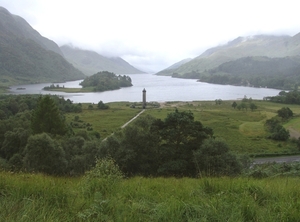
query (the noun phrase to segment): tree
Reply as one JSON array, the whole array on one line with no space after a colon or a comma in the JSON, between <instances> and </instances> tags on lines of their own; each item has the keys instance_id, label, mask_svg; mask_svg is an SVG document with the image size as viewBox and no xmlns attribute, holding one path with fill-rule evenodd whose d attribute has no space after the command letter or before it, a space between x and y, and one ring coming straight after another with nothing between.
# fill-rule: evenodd
<instances>
[{"instance_id":1,"label":"tree","mask_svg":"<svg viewBox=\"0 0 300 222\"><path fill-rule=\"evenodd\" d=\"M164 121L158 120L152 125L156 127L155 129L159 130L159 135L161 135L163 143L173 146L178 149L180 145L186 145L192 149L196 149L203 141L205 139L213 135L213 132L211 128L203 127L202 123L194 120L193 113L189 111L185 111L179 112L177 108L174 112L168 114Z\"/></svg>"},{"instance_id":2,"label":"tree","mask_svg":"<svg viewBox=\"0 0 300 222\"><path fill-rule=\"evenodd\" d=\"M272 139L281 141L285 141L289 139L290 135L289 130L286 130L283 126L278 124L273 131L270 137Z\"/></svg>"},{"instance_id":3,"label":"tree","mask_svg":"<svg viewBox=\"0 0 300 222\"><path fill-rule=\"evenodd\" d=\"M232 103L232 107L235 109L237 107L237 103L235 101Z\"/></svg>"},{"instance_id":4,"label":"tree","mask_svg":"<svg viewBox=\"0 0 300 222\"><path fill-rule=\"evenodd\" d=\"M245 102L243 102L239 105L241 105L241 109L244 110L245 108L247 112L248 106Z\"/></svg>"},{"instance_id":5,"label":"tree","mask_svg":"<svg viewBox=\"0 0 300 222\"><path fill-rule=\"evenodd\" d=\"M250 107L251 111L255 111L253 110L257 109L257 107L254 103L250 103Z\"/></svg>"},{"instance_id":6,"label":"tree","mask_svg":"<svg viewBox=\"0 0 300 222\"><path fill-rule=\"evenodd\" d=\"M224 141L216 140L211 138L205 141L198 150L194 151L194 162L199 173L203 173L206 175L218 175L216 176L225 175L235 175L240 173L242 168L241 163L237 160L236 156L230 153L228 145Z\"/></svg>"},{"instance_id":7,"label":"tree","mask_svg":"<svg viewBox=\"0 0 300 222\"><path fill-rule=\"evenodd\" d=\"M102 102L104 101L99 101L98 106L97 104L98 109L107 109L110 107Z\"/></svg>"},{"instance_id":8,"label":"tree","mask_svg":"<svg viewBox=\"0 0 300 222\"><path fill-rule=\"evenodd\" d=\"M21 154L26 146L27 140L30 134L30 131L22 128L16 128L12 130L14 131L7 131L4 135L4 141L0 150L3 152L4 156L5 159L9 160L13 155L18 153Z\"/></svg>"},{"instance_id":9,"label":"tree","mask_svg":"<svg viewBox=\"0 0 300 222\"><path fill-rule=\"evenodd\" d=\"M152 129L153 132L157 132L160 137L160 143L159 156L160 166L158 171L161 175L168 176L174 175L181 176L190 176L195 175L196 171L192 161L193 157L193 150L198 149L205 139L213 136L213 130L210 128L204 127L199 121L195 121L194 118L193 113L189 111L185 111L179 112L176 108L175 112L168 114L164 121L160 120L156 120L153 124Z\"/></svg>"},{"instance_id":10,"label":"tree","mask_svg":"<svg viewBox=\"0 0 300 222\"><path fill-rule=\"evenodd\" d=\"M288 139L290 136L289 131L285 129L281 124L280 126L280 120L279 122L278 117L274 117L272 118L267 120L265 124L265 125L270 133L271 133L269 137L270 139L284 141L288 140Z\"/></svg>"},{"instance_id":11,"label":"tree","mask_svg":"<svg viewBox=\"0 0 300 222\"><path fill-rule=\"evenodd\" d=\"M287 119L293 116L293 114L292 109L291 111L289 107L282 107L281 109L277 111L279 117L284 118L282 119Z\"/></svg>"},{"instance_id":12,"label":"tree","mask_svg":"<svg viewBox=\"0 0 300 222\"><path fill-rule=\"evenodd\" d=\"M216 99L215 101L216 105L221 105L222 104L222 100L220 99Z\"/></svg>"},{"instance_id":13,"label":"tree","mask_svg":"<svg viewBox=\"0 0 300 222\"><path fill-rule=\"evenodd\" d=\"M60 112L57 106L53 100L49 95L40 98L36 109L34 110L33 115L31 121L31 127L34 134L38 134L44 132L53 134L64 135L67 133L67 127L63 117L60 113Z\"/></svg>"},{"instance_id":14,"label":"tree","mask_svg":"<svg viewBox=\"0 0 300 222\"><path fill-rule=\"evenodd\" d=\"M24 152L25 153L24 162L24 166L26 170L45 173L55 175L59 175L63 174L66 167L67 163L65 159L65 153L61 146L46 133L32 135L28 140L27 145Z\"/></svg>"},{"instance_id":15,"label":"tree","mask_svg":"<svg viewBox=\"0 0 300 222\"><path fill-rule=\"evenodd\" d=\"M152 124L156 120L152 117L148 115L144 117L141 117L131 124L126 127L123 131L116 132L113 136L109 137L103 142L101 143L100 152L100 156L108 157L112 157L120 167L121 170L128 175L142 175L147 176L152 175L156 175L158 166L158 159L159 137L156 132L151 131Z\"/></svg>"}]
</instances>

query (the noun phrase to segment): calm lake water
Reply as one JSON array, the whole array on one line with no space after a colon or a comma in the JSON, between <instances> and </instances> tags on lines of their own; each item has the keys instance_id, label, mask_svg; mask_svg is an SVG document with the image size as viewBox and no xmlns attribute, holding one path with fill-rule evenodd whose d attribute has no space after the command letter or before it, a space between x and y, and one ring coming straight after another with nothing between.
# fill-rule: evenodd
<instances>
[{"instance_id":1,"label":"calm lake water","mask_svg":"<svg viewBox=\"0 0 300 222\"><path fill-rule=\"evenodd\" d=\"M142 90L145 88L147 92L147 101L155 101L159 102L172 101L205 101L218 99L227 100L238 100L244 98L244 96L254 99L262 99L267 96L274 96L279 94L280 90L264 88L258 88L224 85L220 85L204 83L189 79L180 79L167 76L158 76L151 74L132 74L131 77L133 86L112 91L89 93L69 93L44 91L43 87L51 85L51 83L11 86L11 94L54 94L63 96L67 99L69 99L75 103L98 103L101 99L104 103L108 102L125 101L134 102L138 102L142 100ZM54 83L62 86L75 88L76 87L80 88L79 81L74 81L63 83ZM26 89L19 90L16 88L24 88Z\"/></svg>"}]
</instances>

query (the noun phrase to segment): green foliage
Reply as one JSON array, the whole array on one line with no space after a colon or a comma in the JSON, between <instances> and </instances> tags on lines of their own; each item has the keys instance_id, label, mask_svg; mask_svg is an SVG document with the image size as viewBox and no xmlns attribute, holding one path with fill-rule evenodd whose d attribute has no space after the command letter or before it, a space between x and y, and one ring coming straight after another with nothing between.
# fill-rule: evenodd
<instances>
[{"instance_id":1,"label":"green foliage","mask_svg":"<svg viewBox=\"0 0 300 222\"><path fill-rule=\"evenodd\" d=\"M13 131L6 131L6 133L4 135L4 140L2 145L1 150L5 158L9 160L14 154L18 153L22 153L27 143L27 140L30 135L30 130L26 130L22 128L14 128Z\"/></svg>"},{"instance_id":2,"label":"green foliage","mask_svg":"<svg viewBox=\"0 0 300 222\"><path fill-rule=\"evenodd\" d=\"M31 123L31 127L34 134L42 133L44 132L54 134L63 135L67 133L67 127L63 118L60 113L58 108L55 103L51 98L51 97L47 95L45 96L40 98L38 105L33 114Z\"/></svg>"},{"instance_id":3,"label":"green foliage","mask_svg":"<svg viewBox=\"0 0 300 222\"><path fill-rule=\"evenodd\" d=\"M60 175L64 173L67 163L65 158L65 154L64 150L60 147L58 143L45 133L37 134L29 137L26 147L24 151L25 156L24 159L24 168L29 171L40 172L56 175Z\"/></svg>"},{"instance_id":4,"label":"green foliage","mask_svg":"<svg viewBox=\"0 0 300 222\"><path fill-rule=\"evenodd\" d=\"M118 132L113 136L106 139L101 145L101 156L110 156L115 159L121 170L128 175L143 175L147 176L156 174L158 164L158 157L159 137L156 133L151 130L151 126L155 119L150 116L144 116L146 117L141 117L135 121L132 125L128 125L122 132Z\"/></svg>"},{"instance_id":5,"label":"green foliage","mask_svg":"<svg viewBox=\"0 0 300 222\"><path fill-rule=\"evenodd\" d=\"M288 119L294 116L293 115L292 109L291 111L289 107L282 107L281 109L277 111L279 117L283 118L284 119Z\"/></svg>"},{"instance_id":6,"label":"green foliage","mask_svg":"<svg viewBox=\"0 0 300 222\"><path fill-rule=\"evenodd\" d=\"M237 107L237 103L235 101L232 103L232 107L235 109Z\"/></svg>"},{"instance_id":7,"label":"green foliage","mask_svg":"<svg viewBox=\"0 0 300 222\"><path fill-rule=\"evenodd\" d=\"M267 97L265 98L273 102L288 104L300 104L300 92L296 90L295 90L287 92L283 91L282 90L279 94L279 95L271 97Z\"/></svg>"},{"instance_id":8,"label":"green foliage","mask_svg":"<svg viewBox=\"0 0 300 222\"><path fill-rule=\"evenodd\" d=\"M110 107L102 102L104 101L99 101L98 105L97 103L97 108L100 109L107 109Z\"/></svg>"},{"instance_id":9,"label":"green foliage","mask_svg":"<svg viewBox=\"0 0 300 222\"><path fill-rule=\"evenodd\" d=\"M85 87L94 87L94 91L102 92L103 91L119 89L122 87L128 87L132 86L131 79L129 76L120 76L122 75L117 76L116 74L110 72L104 71L103 71L86 78L79 84Z\"/></svg>"},{"instance_id":10,"label":"green foliage","mask_svg":"<svg viewBox=\"0 0 300 222\"><path fill-rule=\"evenodd\" d=\"M230 153L228 145L223 141L212 139L208 139L210 140L206 140L198 150L194 151L194 159L200 177L202 174L211 176L220 175L231 175L229 176L237 175L241 173L242 167L236 156Z\"/></svg>"},{"instance_id":11,"label":"green foliage","mask_svg":"<svg viewBox=\"0 0 300 222\"><path fill-rule=\"evenodd\" d=\"M94 168L87 172L86 173L83 179L82 185L83 189L83 193L88 197L89 197L96 193L100 193L103 195L105 195L112 191L121 180L123 177L123 175L118 166L114 161L113 159L109 158L105 158L103 159L98 159Z\"/></svg>"},{"instance_id":12,"label":"green foliage","mask_svg":"<svg viewBox=\"0 0 300 222\"><path fill-rule=\"evenodd\" d=\"M257 109L257 107L254 103L250 103L250 107L251 111L255 111L253 110Z\"/></svg>"},{"instance_id":13,"label":"green foliage","mask_svg":"<svg viewBox=\"0 0 300 222\"><path fill-rule=\"evenodd\" d=\"M277 118L273 117L273 118L267 120L265 124L267 128L271 134L270 136L269 134L269 138L274 140L283 141L287 141L290 136L289 131L284 128L280 123L280 122Z\"/></svg>"},{"instance_id":14,"label":"green foliage","mask_svg":"<svg viewBox=\"0 0 300 222\"><path fill-rule=\"evenodd\" d=\"M195 176L196 172L195 166L193 162L193 155L192 151L198 149L204 140L213 135L212 129L205 127L198 121L194 121L193 113L184 111L180 113L176 108L175 112L169 113L164 120L156 119L150 116L141 117L131 125L127 126L124 130L117 133L103 142L101 146L101 156L110 156L116 160L122 171L129 175L143 175L147 176L151 175L174 176Z\"/></svg>"},{"instance_id":15,"label":"green foliage","mask_svg":"<svg viewBox=\"0 0 300 222\"><path fill-rule=\"evenodd\" d=\"M196 175L195 167L192 160L193 156L192 152L200 147L204 140L208 138L213 136L213 131L211 128L205 127L199 121L195 121L194 118L193 113L189 111L185 111L179 112L176 108L175 112L169 113L163 122L159 119L155 121L152 127L152 132L157 132L160 138L161 143L160 147L160 166L158 169L159 174L167 176L175 175L179 176L188 175Z\"/></svg>"}]
</instances>

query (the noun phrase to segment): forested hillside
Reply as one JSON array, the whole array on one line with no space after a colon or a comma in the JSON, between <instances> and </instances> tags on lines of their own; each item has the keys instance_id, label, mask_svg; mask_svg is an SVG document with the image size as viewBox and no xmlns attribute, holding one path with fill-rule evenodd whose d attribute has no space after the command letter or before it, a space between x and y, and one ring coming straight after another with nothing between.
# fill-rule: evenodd
<instances>
[{"instance_id":1,"label":"forested hillside","mask_svg":"<svg viewBox=\"0 0 300 222\"><path fill-rule=\"evenodd\" d=\"M300 56L294 56L292 57L277 58L261 57L243 57L243 58L228 62L222 64L216 68L194 75L202 81L219 84L243 85L247 86L264 87L282 89L294 89L300 82Z\"/></svg>"},{"instance_id":2,"label":"forested hillside","mask_svg":"<svg viewBox=\"0 0 300 222\"><path fill-rule=\"evenodd\" d=\"M0 10L0 74L1 72L0 81L0 85L6 85L43 82L55 82L82 79L84 78L84 74L75 68L62 57L60 49L54 42L43 37L36 31L22 18L11 14L5 9L1 7Z\"/></svg>"}]
</instances>

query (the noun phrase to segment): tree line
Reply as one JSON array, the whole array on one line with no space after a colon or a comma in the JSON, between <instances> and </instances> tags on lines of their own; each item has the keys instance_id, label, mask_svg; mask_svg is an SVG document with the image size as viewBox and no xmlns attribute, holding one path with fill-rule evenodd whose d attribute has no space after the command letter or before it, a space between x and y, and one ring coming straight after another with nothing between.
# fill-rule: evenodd
<instances>
[{"instance_id":1,"label":"tree line","mask_svg":"<svg viewBox=\"0 0 300 222\"><path fill-rule=\"evenodd\" d=\"M294 87L296 88L295 90L289 91L288 92L284 91L278 92L280 93L276 96L270 97L265 97L264 99L272 102L288 104L296 104L300 105L300 93L297 89L298 89L298 86Z\"/></svg>"}]
</instances>

